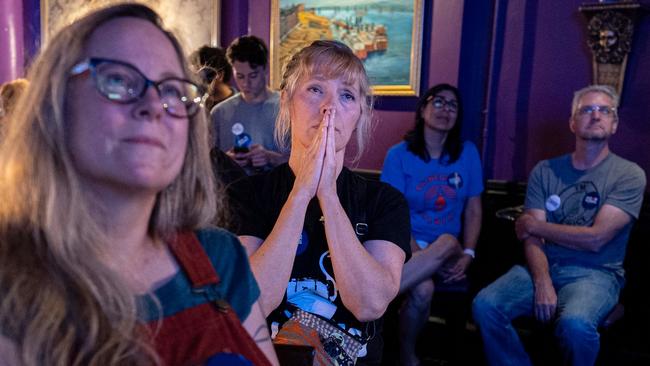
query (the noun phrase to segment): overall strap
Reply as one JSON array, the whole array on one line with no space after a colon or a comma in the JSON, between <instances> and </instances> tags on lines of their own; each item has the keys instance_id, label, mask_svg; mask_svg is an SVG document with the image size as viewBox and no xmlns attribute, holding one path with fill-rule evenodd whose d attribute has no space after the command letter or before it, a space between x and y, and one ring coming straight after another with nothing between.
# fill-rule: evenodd
<instances>
[{"instance_id":1,"label":"overall strap","mask_svg":"<svg viewBox=\"0 0 650 366\"><path fill-rule=\"evenodd\" d=\"M204 287L208 285L214 285L219 283L220 279L203 247L194 233L190 231L177 234L176 238L169 245L170 249L189 278L194 288Z\"/></svg>"},{"instance_id":2,"label":"overall strap","mask_svg":"<svg viewBox=\"0 0 650 366\"><path fill-rule=\"evenodd\" d=\"M365 234L368 234L368 226L366 213L367 209L367 182L365 178L357 175L357 186L355 191L351 198L354 200L355 204L351 209L351 215L353 220L353 224L355 232L361 243L363 243Z\"/></svg>"}]
</instances>

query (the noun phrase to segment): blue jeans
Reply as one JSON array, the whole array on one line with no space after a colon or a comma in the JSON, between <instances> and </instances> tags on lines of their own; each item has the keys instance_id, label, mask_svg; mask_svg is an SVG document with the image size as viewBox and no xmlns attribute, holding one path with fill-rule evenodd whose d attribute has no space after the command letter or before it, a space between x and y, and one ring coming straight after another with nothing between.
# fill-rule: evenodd
<instances>
[{"instance_id":1,"label":"blue jeans","mask_svg":"<svg viewBox=\"0 0 650 366\"><path fill-rule=\"evenodd\" d=\"M612 273L596 269L577 266L551 265L549 271L558 300L554 334L558 341L566 364L579 365L594 365L600 347L598 327L618 301L621 284L616 276ZM531 275L525 267L516 265L511 270L478 293L472 304L473 317L479 328L482 336L486 357L490 365L531 365L531 362L511 322L515 318L522 316L534 316L534 288Z\"/></svg>"}]
</instances>

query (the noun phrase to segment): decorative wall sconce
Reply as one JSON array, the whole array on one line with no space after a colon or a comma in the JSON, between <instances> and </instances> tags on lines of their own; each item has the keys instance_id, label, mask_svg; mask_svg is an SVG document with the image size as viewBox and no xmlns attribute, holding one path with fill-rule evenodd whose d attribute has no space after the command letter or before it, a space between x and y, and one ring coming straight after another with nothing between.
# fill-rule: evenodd
<instances>
[{"instance_id":1,"label":"decorative wall sconce","mask_svg":"<svg viewBox=\"0 0 650 366\"><path fill-rule=\"evenodd\" d=\"M635 22L638 14L642 7L637 1L609 1L600 3L584 4L578 8L586 17L588 22L588 34L587 43L593 54L593 83L609 85L615 88L620 95L622 95L625 71L629 53L632 49L632 42Z\"/></svg>"}]
</instances>

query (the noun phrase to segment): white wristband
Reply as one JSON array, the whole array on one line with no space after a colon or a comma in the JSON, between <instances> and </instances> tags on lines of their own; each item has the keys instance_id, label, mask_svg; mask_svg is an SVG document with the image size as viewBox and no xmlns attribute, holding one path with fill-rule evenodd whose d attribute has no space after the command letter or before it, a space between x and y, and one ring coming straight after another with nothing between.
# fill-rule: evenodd
<instances>
[{"instance_id":1,"label":"white wristband","mask_svg":"<svg viewBox=\"0 0 650 366\"><path fill-rule=\"evenodd\" d=\"M470 248L465 248L463 251L463 253L469 255L473 260L475 257L475 250Z\"/></svg>"}]
</instances>

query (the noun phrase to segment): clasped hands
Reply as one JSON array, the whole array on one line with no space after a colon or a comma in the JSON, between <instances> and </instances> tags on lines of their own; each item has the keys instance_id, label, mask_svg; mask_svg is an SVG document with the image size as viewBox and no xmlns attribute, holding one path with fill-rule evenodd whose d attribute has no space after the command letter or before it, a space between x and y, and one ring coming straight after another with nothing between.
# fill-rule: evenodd
<instances>
[{"instance_id":1,"label":"clasped hands","mask_svg":"<svg viewBox=\"0 0 650 366\"><path fill-rule=\"evenodd\" d=\"M336 190L337 169L335 131L334 122L336 114L336 109L327 109L323 114L321 121L318 128L318 132L312 143L303 153L294 172L296 179L294 185L294 189L301 194L307 195L310 199L316 196L321 199L337 197Z\"/></svg>"},{"instance_id":2,"label":"clasped hands","mask_svg":"<svg viewBox=\"0 0 650 366\"><path fill-rule=\"evenodd\" d=\"M468 255L461 252L455 256L443 266L440 270L440 274L443 278L443 283L450 283L457 282L463 280L467 277L467 270L472 262L472 258Z\"/></svg>"}]
</instances>

